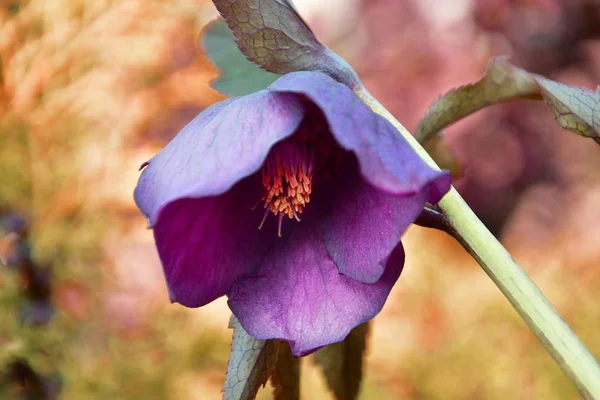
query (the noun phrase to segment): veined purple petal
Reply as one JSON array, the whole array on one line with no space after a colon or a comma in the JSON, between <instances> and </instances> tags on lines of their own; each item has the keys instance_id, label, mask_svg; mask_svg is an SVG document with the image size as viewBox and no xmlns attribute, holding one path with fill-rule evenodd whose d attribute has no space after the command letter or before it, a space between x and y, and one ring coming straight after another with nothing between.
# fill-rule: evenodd
<instances>
[{"instance_id":1,"label":"veined purple petal","mask_svg":"<svg viewBox=\"0 0 600 400\"><path fill-rule=\"evenodd\" d=\"M262 207L254 213L250 210L263 193L258 175L244 180L222 195L195 199L185 198L168 203L162 210L154 229L156 245L162 262L171 300L189 307L200 307L226 294L235 280L241 276L253 272L260 263L268 247L276 237L273 233L275 228L271 223L263 232L257 229L262 216Z\"/></svg>"},{"instance_id":2,"label":"veined purple petal","mask_svg":"<svg viewBox=\"0 0 600 400\"><path fill-rule=\"evenodd\" d=\"M427 197L427 189L413 194L399 195L383 191L365 181L355 167L347 166L344 170L344 175L339 177L331 186L326 195L328 199L322 214L321 224L324 235L324 241L328 254L338 267L340 273L364 283L373 283L379 280L385 270L385 260L398 244L402 235L424 208Z\"/></svg>"},{"instance_id":3,"label":"veined purple petal","mask_svg":"<svg viewBox=\"0 0 600 400\"><path fill-rule=\"evenodd\" d=\"M337 267L326 251L321 234L315 225L304 224L298 226L287 240L271 248L258 272L237 280L229 293L229 306L247 332L257 339L281 339L290 343L294 356L306 355L325 345L343 340L352 328L374 317L382 308L403 267L404 253L400 243L388 258L385 271L380 280L373 284L365 284L339 274Z\"/></svg>"},{"instance_id":4,"label":"veined purple petal","mask_svg":"<svg viewBox=\"0 0 600 400\"><path fill-rule=\"evenodd\" d=\"M225 192L241 179L250 175L259 169L273 144L291 135L298 126L305 114L300 100L294 95L265 90L242 97L229 99L211 106L199 115L182 130L161 152L151 159L141 175L133 195L138 206L148 219L151 227L156 224L160 210L171 201L188 197L195 198L220 195Z\"/></svg>"},{"instance_id":5,"label":"veined purple petal","mask_svg":"<svg viewBox=\"0 0 600 400\"><path fill-rule=\"evenodd\" d=\"M365 179L375 186L387 192L398 194L415 194L427 189L428 202L436 203L450 189L451 179L449 172L433 170L424 162L386 119L375 113L366 105L346 86L319 72L297 72L288 74L274 82L268 89L276 91L303 94L316 104L323 112L329 124L332 133L341 147L355 153L359 161L361 172Z\"/></svg>"}]
</instances>

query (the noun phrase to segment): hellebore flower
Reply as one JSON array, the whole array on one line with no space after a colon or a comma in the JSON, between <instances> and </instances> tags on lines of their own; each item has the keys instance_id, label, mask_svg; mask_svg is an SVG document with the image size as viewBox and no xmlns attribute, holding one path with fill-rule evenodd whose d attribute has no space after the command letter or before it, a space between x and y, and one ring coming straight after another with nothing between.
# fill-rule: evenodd
<instances>
[{"instance_id":1,"label":"hellebore flower","mask_svg":"<svg viewBox=\"0 0 600 400\"><path fill-rule=\"evenodd\" d=\"M281 339L289 343L295 356L305 355L325 345L343 340L351 329L375 316L381 309L403 266L405 255L399 238L421 212L426 202L436 203L450 187L450 174L429 168L386 120L372 111L346 86L319 72L295 72L283 76L266 89L246 96L227 99L206 109L191 122L157 155L146 164L134 193L137 205L147 217L152 228L172 301L196 308L227 294L229 306L247 332L257 339Z\"/></svg>"}]
</instances>

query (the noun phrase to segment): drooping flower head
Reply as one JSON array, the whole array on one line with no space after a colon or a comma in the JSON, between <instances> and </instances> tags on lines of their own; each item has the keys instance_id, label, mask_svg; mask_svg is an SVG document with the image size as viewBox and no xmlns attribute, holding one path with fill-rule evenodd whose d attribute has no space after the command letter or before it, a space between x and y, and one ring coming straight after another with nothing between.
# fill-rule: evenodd
<instances>
[{"instance_id":1,"label":"drooping flower head","mask_svg":"<svg viewBox=\"0 0 600 400\"><path fill-rule=\"evenodd\" d=\"M194 119L157 155L146 164L135 191L135 200L152 227L172 301L191 307L200 307L226 294L231 309L247 332L257 339L280 339L289 342L295 355L307 354L322 346L342 340L353 327L372 318L380 311L403 266L405 255L399 238L422 211L426 202L436 203L450 187L450 174L429 168L385 119L371 111L348 87L319 72L298 72L285 75L266 89L243 97L231 98L211 106Z\"/></svg>"}]
</instances>

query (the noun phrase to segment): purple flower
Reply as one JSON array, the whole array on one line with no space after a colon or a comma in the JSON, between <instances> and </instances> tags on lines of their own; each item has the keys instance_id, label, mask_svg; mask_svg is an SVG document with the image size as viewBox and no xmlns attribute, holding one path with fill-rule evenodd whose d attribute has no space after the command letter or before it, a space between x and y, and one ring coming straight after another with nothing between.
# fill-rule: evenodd
<instances>
[{"instance_id":1,"label":"purple flower","mask_svg":"<svg viewBox=\"0 0 600 400\"><path fill-rule=\"evenodd\" d=\"M371 111L348 87L318 72L298 72L284 75L267 89L242 97L228 99L206 109L189 124L156 156L147 163L135 191L135 200L152 227L172 301L191 307L200 307L226 294L231 309L247 332L257 339L280 339L289 342L295 355L305 355L325 345L342 340L353 327L374 317L381 309L403 266L404 254L400 237L421 212L426 202L436 203L450 187L450 174L429 168L385 119Z\"/></svg>"}]
</instances>

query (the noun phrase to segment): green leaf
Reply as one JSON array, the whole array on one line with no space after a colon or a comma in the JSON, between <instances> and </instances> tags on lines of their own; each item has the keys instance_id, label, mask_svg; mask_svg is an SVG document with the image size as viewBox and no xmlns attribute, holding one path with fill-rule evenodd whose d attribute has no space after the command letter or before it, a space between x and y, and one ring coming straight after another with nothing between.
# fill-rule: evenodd
<instances>
[{"instance_id":1,"label":"green leaf","mask_svg":"<svg viewBox=\"0 0 600 400\"><path fill-rule=\"evenodd\" d=\"M312 30L298 12L296 8L291 0L281 0L281 2L288 6L296 15L296 16L305 26L312 34Z\"/></svg>"},{"instance_id":2,"label":"green leaf","mask_svg":"<svg viewBox=\"0 0 600 400\"><path fill-rule=\"evenodd\" d=\"M247 58L264 69L274 73L283 74L298 71L320 71L352 88L358 87L360 83L354 70L340 57L320 43L307 25L287 0L213 0L214 4L229 26L236 38L238 47Z\"/></svg>"},{"instance_id":3,"label":"green leaf","mask_svg":"<svg viewBox=\"0 0 600 400\"><path fill-rule=\"evenodd\" d=\"M600 87L594 92L586 89L562 84L513 66L504 57L493 59L484 77L478 81L452 90L435 101L420 122L414 137L428 149L432 147L431 141L438 141L434 145L440 150L439 133L445 127L482 108L505 101L521 99L544 100L557 121L563 128L583 136L592 138L600 144ZM447 148L442 151L447 159L451 154ZM437 162L439 160L431 154Z\"/></svg>"},{"instance_id":4,"label":"green leaf","mask_svg":"<svg viewBox=\"0 0 600 400\"><path fill-rule=\"evenodd\" d=\"M434 135L428 138L428 140L422 145L425 149L435 161L440 168L448 170L451 172L453 179L461 178L464 174L464 170L453 150L448 146L445 140L444 131L440 130Z\"/></svg>"},{"instance_id":5,"label":"green leaf","mask_svg":"<svg viewBox=\"0 0 600 400\"><path fill-rule=\"evenodd\" d=\"M583 136L593 138L596 142L600 143L600 86L595 92L582 88L566 85L538 76L536 79L540 86L543 97L558 123L565 129Z\"/></svg>"},{"instance_id":6,"label":"green leaf","mask_svg":"<svg viewBox=\"0 0 600 400\"><path fill-rule=\"evenodd\" d=\"M236 317L232 315L230 320L229 327L234 329L232 347L227 369L227 374L223 390L223 400L250 400L254 399L261 385L264 386L271 375L274 369L278 354L279 342L275 340L257 340L250 336L242 327Z\"/></svg>"},{"instance_id":7,"label":"green leaf","mask_svg":"<svg viewBox=\"0 0 600 400\"><path fill-rule=\"evenodd\" d=\"M208 24L203 33L202 44L208 56L217 68L222 72L218 78L211 82L211 86L216 90L229 96L241 96L253 93L266 88L273 82L281 76L264 70L263 70L253 63L247 60L235 43L235 37L222 18L217 19Z\"/></svg>"},{"instance_id":8,"label":"green leaf","mask_svg":"<svg viewBox=\"0 0 600 400\"><path fill-rule=\"evenodd\" d=\"M293 355L289 345L285 342L280 342L278 358L275 369L271 377L271 383L274 389L274 400L300 400L300 360Z\"/></svg>"},{"instance_id":9,"label":"green leaf","mask_svg":"<svg viewBox=\"0 0 600 400\"><path fill-rule=\"evenodd\" d=\"M534 78L526 71L511 65L503 58L495 58L491 62L484 77L477 82L454 89L437 99L420 122L415 133L415 137L420 143L424 143L443 128L484 107L506 101L522 98L530 98L537 95L539 98L539 88Z\"/></svg>"},{"instance_id":10,"label":"green leaf","mask_svg":"<svg viewBox=\"0 0 600 400\"><path fill-rule=\"evenodd\" d=\"M334 393L336 400L353 400L358 397L363 371L363 361L366 348L366 342L369 329L369 321L354 328L342 342L331 344L317 351L315 355L315 361L322 369L326 379L328 387Z\"/></svg>"}]
</instances>

